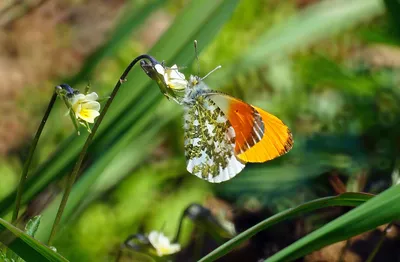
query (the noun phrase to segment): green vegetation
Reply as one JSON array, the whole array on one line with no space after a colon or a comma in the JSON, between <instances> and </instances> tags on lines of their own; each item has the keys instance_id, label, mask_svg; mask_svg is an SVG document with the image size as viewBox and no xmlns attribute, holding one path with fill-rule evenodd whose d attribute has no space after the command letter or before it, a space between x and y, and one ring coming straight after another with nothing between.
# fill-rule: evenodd
<instances>
[{"instance_id":1,"label":"green vegetation","mask_svg":"<svg viewBox=\"0 0 400 262\"><path fill-rule=\"evenodd\" d=\"M255 257L269 261L292 261L329 245L369 231L388 223L392 223L400 217L399 171L400 95L399 89L400 45L398 2L393 0L274 1L270 0L132 1L123 4L119 18L106 40L90 52L72 74L49 78L47 91L64 82L82 91L90 78L91 90L106 98L129 63L140 54L146 53L171 66L177 63L183 73L203 76L220 64L222 68L204 80L213 89L223 91L264 109L282 119L292 129L295 145L287 155L263 164L249 164L235 179L219 184L210 184L191 175L186 171L183 147L182 109L161 94L158 87L137 64L126 78L94 136L72 189L54 240L50 247L46 246L70 174L89 134L83 126L79 137L65 112L65 106L59 98L48 119L29 168L28 178L23 187L20 215L16 223L11 224L18 184L30 144L22 145L0 159L0 261L97 261L162 261L139 234L161 231L171 239L176 235L186 208L196 202L212 210L200 218L192 214L183 222L179 239L182 251L168 258L184 261L212 261L224 255L240 258L239 250L256 244ZM45 94L30 90L29 96L35 97L43 110L29 116L30 126L37 127L51 96L50 91ZM232 220L238 232L236 237L226 240L229 223L225 220ZM150 46L148 38L156 34L161 23L168 29ZM131 241L142 248L134 252L125 240L132 235L136 237ZM198 42L200 72L195 62L194 39ZM296 232L284 233L294 224L306 225ZM267 254L262 250L276 244L278 249ZM256 238L263 232L268 232L268 238ZM41 214L41 219L28 220L36 214ZM386 258L377 250L376 256ZM345 247L337 257L345 254Z\"/></svg>"}]
</instances>

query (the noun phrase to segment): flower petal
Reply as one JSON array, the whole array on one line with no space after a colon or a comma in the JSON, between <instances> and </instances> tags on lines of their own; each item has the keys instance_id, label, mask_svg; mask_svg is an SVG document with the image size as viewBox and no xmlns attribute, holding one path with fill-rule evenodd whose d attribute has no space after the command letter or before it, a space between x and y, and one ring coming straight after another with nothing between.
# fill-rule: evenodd
<instances>
[{"instance_id":1,"label":"flower petal","mask_svg":"<svg viewBox=\"0 0 400 262\"><path fill-rule=\"evenodd\" d=\"M170 245L170 241L166 236L161 233L160 232L158 240L158 244L163 247L168 247Z\"/></svg>"},{"instance_id":2,"label":"flower petal","mask_svg":"<svg viewBox=\"0 0 400 262\"><path fill-rule=\"evenodd\" d=\"M153 247L157 247L156 246L158 242L157 240L158 238L159 233L156 231L151 231L148 236L148 238L150 242L153 246Z\"/></svg>"},{"instance_id":3,"label":"flower petal","mask_svg":"<svg viewBox=\"0 0 400 262\"><path fill-rule=\"evenodd\" d=\"M171 244L169 238L164 235L163 233L155 231L152 231L148 236L149 241L156 251L158 256L162 256L172 254L178 252L181 248L179 244Z\"/></svg>"},{"instance_id":4,"label":"flower petal","mask_svg":"<svg viewBox=\"0 0 400 262\"><path fill-rule=\"evenodd\" d=\"M186 80L178 79L170 79L172 80L168 82L168 86L173 89L185 89L187 86L188 82Z\"/></svg>"},{"instance_id":5,"label":"flower petal","mask_svg":"<svg viewBox=\"0 0 400 262\"><path fill-rule=\"evenodd\" d=\"M170 247L170 252L169 254L175 253L180 251L181 249L181 248L180 244L171 244Z\"/></svg>"},{"instance_id":6,"label":"flower petal","mask_svg":"<svg viewBox=\"0 0 400 262\"><path fill-rule=\"evenodd\" d=\"M165 71L164 67L160 64L156 64L154 67L158 73L164 76L165 72Z\"/></svg>"},{"instance_id":7,"label":"flower petal","mask_svg":"<svg viewBox=\"0 0 400 262\"><path fill-rule=\"evenodd\" d=\"M98 111L89 109L84 109L86 110L82 110L76 115L80 117L79 118L89 123L94 123L94 119L101 114Z\"/></svg>"},{"instance_id":8,"label":"flower petal","mask_svg":"<svg viewBox=\"0 0 400 262\"><path fill-rule=\"evenodd\" d=\"M80 94L75 94L77 95L73 95L73 96L70 100L71 105L73 106L78 103L79 103L84 100L85 96L86 95Z\"/></svg>"},{"instance_id":9,"label":"flower petal","mask_svg":"<svg viewBox=\"0 0 400 262\"><path fill-rule=\"evenodd\" d=\"M72 108L73 111L77 118L78 118L78 114L81 112L82 108L82 104L80 103L77 103L73 104L71 108Z\"/></svg>"},{"instance_id":10,"label":"flower petal","mask_svg":"<svg viewBox=\"0 0 400 262\"><path fill-rule=\"evenodd\" d=\"M166 71L168 75L169 79L179 79L183 80L185 79L185 75L179 72L179 70L177 66L175 65L173 66Z\"/></svg>"},{"instance_id":11,"label":"flower petal","mask_svg":"<svg viewBox=\"0 0 400 262\"><path fill-rule=\"evenodd\" d=\"M97 93L93 92L89 94L88 93L85 97L85 100L92 101L97 101L98 97Z\"/></svg>"},{"instance_id":12,"label":"flower petal","mask_svg":"<svg viewBox=\"0 0 400 262\"><path fill-rule=\"evenodd\" d=\"M82 108L85 109L89 109L99 111L100 109L100 103L96 101L89 101L87 102L82 104Z\"/></svg>"}]
</instances>

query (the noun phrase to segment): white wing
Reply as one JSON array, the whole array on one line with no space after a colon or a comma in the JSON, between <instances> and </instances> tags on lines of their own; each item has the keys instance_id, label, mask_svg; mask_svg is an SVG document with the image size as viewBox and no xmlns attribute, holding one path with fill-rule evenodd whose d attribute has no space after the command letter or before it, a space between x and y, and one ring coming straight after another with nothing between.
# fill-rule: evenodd
<instances>
[{"instance_id":1,"label":"white wing","mask_svg":"<svg viewBox=\"0 0 400 262\"><path fill-rule=\"evenodd\" d=\"M213 183L219 183L230 179L240 172L245 166L240 160L236 158L234 151L235 145L235 131L222 111L215 104L211 99L203 95L197 95L191 105L185 105L184 123L185 137L185 154L187 161L187 170L191 173L201 178Z\"/></svg>"}]
</instances>

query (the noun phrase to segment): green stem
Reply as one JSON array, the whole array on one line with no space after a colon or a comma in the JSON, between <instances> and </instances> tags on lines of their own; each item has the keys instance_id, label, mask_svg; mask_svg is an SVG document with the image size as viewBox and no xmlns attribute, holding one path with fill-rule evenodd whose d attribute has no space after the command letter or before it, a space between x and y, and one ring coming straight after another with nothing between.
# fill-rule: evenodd
<instances>
[{"instance_id":1,"label":"green stem","mask_svg":"<svg viewBox=\"0 0 400 262\"><path fill-rule=\"evenodd\" d=\"M28 173L30 165L32 161L33 155L46 122L48 118L52 108L56 100L57 96L57 92L55 90L51 98L48 106L34 138L31 145L28 157L24 165L20 180L17 191L16 199L15 203L15 207L12 218L12 224L16 224L19 213L24 185L27 178Z\"/></svg>"},{"instance_id":2,"label":"green stem","mask_svg":"<svg viewBox=\"0 0 400 262\"><path fill-rule=\"evenodd\" d=\"M371 253L368 258L366 262L372 262L374 259L379 250L382 245L384 240L385 240L387 231L389 230L392 225L392 223L389 223L385 228L381 237L379 241L372 252Z\"/></svg>"},{"instance_id":3,"label":"green stem","mask_svg":"<svg viewBox=\"0 0 400 262\"><path fill-rule=\"evenodd\" d=\"M153 65L158 63L153 57L144 54L137 57L130 63L123 73L120 78L117 82L113 90L102 111L94 125L92 131L87 138L87 139L80 154L71 174L68 179L66 187L54 222L48 242L49 247L51 245L59 226L62 216L64 210L66 206L70 192L78 174L89 147L98 128L107 112L117 93L122 83L125 81L128 74L135 64L139 61L143 59L148 59Z\"/></svg>"},{"instance_id":4,"label":"green stem","mask_svg":"<svg viewBox=\"0 0 400 262\"><path fill-rule=\"evenodd\" d=\"M180 236L181 230L183 223L183 221L186 216L186 209L184 213L182 213L182 214L179 221L178 228L176 235L173 240L174 244L175 243L179 242L179 238Z\"/></svg>"}]
</instances>

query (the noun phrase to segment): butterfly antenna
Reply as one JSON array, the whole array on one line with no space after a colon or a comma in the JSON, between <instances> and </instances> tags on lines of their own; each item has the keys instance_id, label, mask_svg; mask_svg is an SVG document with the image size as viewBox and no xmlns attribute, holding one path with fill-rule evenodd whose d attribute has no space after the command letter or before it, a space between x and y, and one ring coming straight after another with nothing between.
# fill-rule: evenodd
<instances>
[{"instance_id":1,"label":"butterfly antenna","mask_svg":"<svg viewBox=\"0 0 400 262\"><path fill-rule=\"evenodd\" d=\"M197 40L194 40L194 42L195 56L197 63L198 71L197 75L201 74L200 73L200 66L198 54L197 44Z\"/></svg>"},{"instance_id":2,"label":"butterfly antenna","mask_svg":"<svg viewBox=\"0 0 400 262\"><path fill-rule=\"evenodd\" d=\"M208 76L214 72L222 67L220 64L219 66L218 66L207 74L207 75L200 79L202 80L206 79Z\"/></svg>"}]
</instances>

